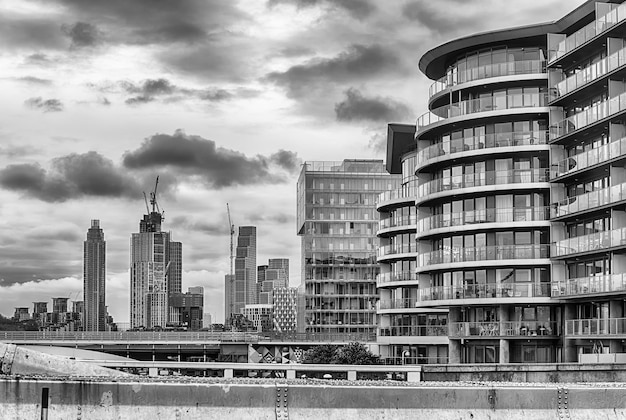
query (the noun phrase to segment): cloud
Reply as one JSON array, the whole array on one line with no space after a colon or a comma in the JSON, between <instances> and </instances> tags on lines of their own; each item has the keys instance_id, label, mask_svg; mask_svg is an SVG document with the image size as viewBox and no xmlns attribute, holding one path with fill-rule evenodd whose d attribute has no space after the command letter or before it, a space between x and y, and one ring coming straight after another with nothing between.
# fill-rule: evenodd
<instances>
[{"instance_id":1,"label":"cloud","mask_svg":"<svg viewBox=\"0 0 626 420\"><path fill-rule=\"evenodd\" d=\"M62 25L62 30L65 35L71 39L71 48L78 48L94 46L99 43L102 35L101 33L95 25L85 22L77 22L72 25Z\"/></svg>"},{"instance_id":2,"label":"cloud","mask_svg":"<svg viewBox=\"0 0 626 420\"><path fill-rule=\"evenodd\" d=\"M468 7L466 2L462 3L456 0L449 0L455 4L443 6L440 4L421 1L410 2L404 5L402 9L402 15L409 20L416 22L436 34L451 34L472 32L477 30L481 30L486 16L490 15L492 11L487 7ZM480 14L483 18L477 20L472 17Z\"/></svg>"},{"instance_id":3,"label":"cloud","mask_svg":"<svg viewBox=\"0 0 626 420\"><path fill-rule=\"evenodd\" d=\"M0 45L6 49L38 48L62 49L65 45L65 41L57 23L51 19L43 18L13 18L4 13L0 15Z\"/></svg>"},{"instance_id":4,"label":"cloud","mask_svg":"<svg viewBox=\"0 0 626 420\"><path fill-rule=\"evenodd\" d=\"M12 158L21 157L37 153L37 149L31 146L18 146L9 144L5 146L0 146L0 155L5 157Z\"/></svg>"},{"instance_id":5,"label":"cloud","mask_svg":"<svg viewBox=\"0 0 626 420\"><path fill-rule=\"evenodd\" d=\"M72 154L53 159L51 170L47 171L38 164L17 164L9 165L0 170L0 186L6 189L21 192L28 196L50 202L59 202L87 196L110 197L130 197L135 198L140 196L141 190L136 180L114 165L112 161L95 152L91 151L83 154Z\"/></svg>"},{"instance_id":6,"label":"cloud","mask_svg":"<svg viewBox=\"0 0 626 420\"><path fill-rule=\"evenodd\" d=\"M169 220L169 226L175 229L180 228L196 232L201 232L215 235L228 236L230 233L227 221L223 220L216 221L201 219L203 220L194 219L184 216L177 216Z\"/></svg>"},{"instance_id":7,"label":"cloud","mask_svg":"<svg viewBox=\"0 0 626 420\"><path fill-rule=\"evenodd\" d=\"M29 84L38 85L50 85L54 82L48 79L44 79L32 76L24 76L22 77L18 77L13 79L15 80Z\"/></svg>"},{"instance_id":8,"label":"cloud","mask_svg":"<svg viewBox=\"0 0 626 420\"><path fill-rule=\"evenodd\" d=\"M275 183L285 182L288 178L280 171L295 172L295 162L299 160L294 152L282 150L267 157L262 156L248 157L240 152L229 149L218 147L214 141L197 136L189 136L179 129L173 135L161 134L156 134L145 140L139 148L133 151L128 151L124 154L123 163L127 168L136 169L159 167L166 167L175 168L177 172L193 176L200 176L209 187L220 188L235 185L245 185Z\"/></svg>"},{"instance_id":9,"label":"cloud","mask_svg":"<svg viewBox=\"0 0 626 420\"><path fill-rule=\"evenodd\" d=\"M335 112L337 120L342 121L360 121L387 122L397 120L401 120L409 115L410 112L407 106L391 99L378 96L369 98L365 97L358 89L351 88L344 92L346 97L343 101L335 104Z\"/></svg>"},{"instance_id":10,"label":"cloud","mask_svg":"<svg viewBox=\"0 0 626 420\"><path fill-rule=\"evenodd\" d=\"M40 110L44 112L58 112L63 111L63 105L60 100L56 99L45 99L45 100L40 97L34 97L28 99L24 101L25 106L34 109Z\"/></svg>"},{"instance_id":11,"label":"cloud","mask_svg":"<svg viewBox=\"0 0 626 420\"><path fill-rule=\"evenodd\" d=\"M286 87L290 96L295 97L305 96L314 85L325 85L329 83L335 83L367 79L376 76L394 71L398 60L392 51L379 45L353 45L346 51L342 52L333 58L313 59L303 64L296 65L283 72L273 72L266 75L267 80L281 86Z\"/></svg>"},{"instance_id":12,"label":"cloud","mask_svg":"<svg viewBox=\"0 0 626 420\"><path fill-rule=\"evenodd\" d=\"M367 0L289 0L269 0L268 5L271 7L279 3L290 4L295 4L299 8L319 6L326 6L333 10L342 9L348 12L353 18L362 19L367 17L376 10L376 7Z\"/></svg>"}]
</instances>

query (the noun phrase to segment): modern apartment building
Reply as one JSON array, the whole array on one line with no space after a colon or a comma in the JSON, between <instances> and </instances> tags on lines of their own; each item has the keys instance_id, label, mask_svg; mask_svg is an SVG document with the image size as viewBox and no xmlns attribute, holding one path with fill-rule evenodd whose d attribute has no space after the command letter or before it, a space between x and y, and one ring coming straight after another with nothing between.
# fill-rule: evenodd
<instances>
[{"instance_id":1,"label":"modern apartment building","mask_svg":"<svg viewBox=\"0 0 626 420\"><path fill-rule=\"evenodd\" d=\"M448 363L570 362L584 359L590 353L600 357L624 352L625 326L626 218L623 189L626 176L622 146L626 131L623 118L626 108L626 40L626 3L588 1L558 21L479 34L451 41L426 52L419 62L420 70L433 81L428 98L429 111L417 119L413 148L391 126L387 151L390 173L403 173L402 164L412 165L418 181L415 193L417 258L414 278L380 277L382 319L389 306L419 332L419 315L434 309L447 309ZM379 237L394 235L384 223L396 223L390 210L399 207L402 199L392 194L379 203L382 216ZM397 356L397 350L389 345L389 355Z\"/></svg>"},{"instance_id":2,"label":"modern apartment building","mask_svg":"<svg viewBox=\"0 0 626 420\"><path fill-rule=\"evenodd\" d=\"M273 330L278 333L295 333L297 330L297 325L298 319L297 315L298 307L298 288L294 287L278 287L273 289L272 294L272 310Z\"/></svg>"},{"instance_id":3,"label":"modern apartment building","mask_svg":"<svg viewBox=\"0 0 626 420\"><path fill-rule=\"evenodd\" d=\"M106 244L103 231L100 227L100 220L91 220L91 226L87 232L86 240L84 242L83 265L83 284L84 306L83 323L85 331L106 331Z\"/></svg>"},{"instance_id":4,"label":"modern apartment building","mask_svg":"<svg viewBox=\"0 0 626 420\"><path fill-rule=\"evenodd\" d=\"M302 168L297 185L297 230L301 237L302 273L306 299L304 327L307 333L339 334L364 339L374 336L377 324L376 313L377 292L375 280L378 270L376 259L378 216L376 212L376 199L381 192L397 188L401 177L386 173L382 160L348 160L340 162L306 162Z\"/></svg>"}]
</instances>

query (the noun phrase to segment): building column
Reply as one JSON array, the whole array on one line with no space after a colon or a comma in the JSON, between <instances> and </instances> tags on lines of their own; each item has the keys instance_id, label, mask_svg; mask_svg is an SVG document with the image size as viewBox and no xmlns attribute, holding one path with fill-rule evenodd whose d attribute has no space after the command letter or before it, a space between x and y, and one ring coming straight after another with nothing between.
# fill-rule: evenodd
<instances>
[{"instance_id":1,"label":"building column","mask_svg":"<svg viewBox=\"0 0 626 420\"><path fill-rule=\"evenodd\" d=\"M460 364L462 351L461 339L457 339L449 338L448 355L448 363L453 364ZM448 324L450 325L457 322L462 322L461 309L460 307L450 307L448 317Z\"/></svg>"},{"instance_id":2,"label":"building column","mask_svg":"<svg viewBox=\"0 0 626 420\"><path fill-rule=\"evenodd\" d=\"M623 304L623 300L611 300L609 303L609 318L624 318ZM623 347L621 339L610 339L609 342L609 353L621 353ZM611 331L612 328L615 328L613 323L609 323L609 333L614 335L618 331Z\"/></svg>"},{"instance_id":3,"label":"building column","mask_svg":"<svg viewBox=\"0 0 626 420\"><path fill-rule=\"evenodd\" d=\"M510 340L507 338L501 338L499 345L499 363L504 364L510 363ZM507 326L510 320L509 313L509 307L503 304L499 306L500 333L501 334L509 328L505 327Z\"/></svg>"},{"instance_id":4,"label":"building column","mask_svg":"<svg viewBox=\"0 0 626 420\"><path fill-rule=\"evenodd\" d=\"M563 328L560 334L564 337L563 342L563 358L562 362L567 363L574 363L578 361L577 351L574 339L565 339L565 325L567 320L571 320L576 318L576 311L575 304L568 303L563 306Z\"/></svg>"}]
</instances>

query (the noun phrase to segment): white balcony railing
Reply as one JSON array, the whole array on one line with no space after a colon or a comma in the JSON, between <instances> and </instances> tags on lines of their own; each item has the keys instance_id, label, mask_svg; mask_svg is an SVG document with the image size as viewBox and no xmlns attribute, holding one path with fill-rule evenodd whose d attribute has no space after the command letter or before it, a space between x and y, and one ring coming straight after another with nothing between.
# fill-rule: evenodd
<instances>
[{"instance_id":1,"label":"white balcony railing","mask_svg":"<svg viewBox=\"0 0 626 420\"><path fill-rule=\"evenodd\" d=\"M570 173L579 171L589 167L595 165L605 162L608 160L613 159L626 155L626 137L624 137L604 145L570 157L560 161L554 166L554 177L558 177Z\"/></svg>"},{"instance_id":2,"label":"white balcony railing","mask_svg":"<svg viewBox=\"0 0 626 420\"><path fill-rule=\"evenodd\" d=\"M424 288L419 289L419 302L446 300L476 299L493 298L545 297L550 297L550 283L521 283L507 283L471 284L456 286L440 286Z\"/></svg>"},{"instance_id":3,"label":"white balcony railing","mask_svg":"<svg viewBox=\"0 0 626 420\"><path fill-rule=\"evenodd\" d=\"M599 103L571 116L553 124L550 128L550 136L553 141L562 136L566 135L623 111L626 110L626 92Z\"/></svg>"},{"instance_id":4,"label":"white balcony railing","mask_svg":"<svg viewBox=\"0 0 626 420\"><path fill-rule=\"evenodd\" d=\"M424 233L430 230L434 229L472 224L491 223L509 223L514 222L545 221L550 219L550 207L547 206L543 207L527 207L505 208L492 208L445 214L438 214L418 220L418 232Z\"/></svg>"},{"instance_id":5,"label":"white balcony railing","mask_svg":"<svg viewBox=\"0 0 626 420\"><path fill-rule=\"evenodd\" d=\"M600 275L578 278L568 279L562 282L552 282L552 295L556 297L573 297L594 294L622 292L626 291L626 273L620 273L618 274L612 274Z\"/></svg>"},{"instance_id":6,"label":"white balcony railing","mask_svg":"<svg viewBox=\"0 0 626 420\"><path fill-rule=\"evenodd\" d=\"M459 262L483 261L498 260L549 258L549 251L550 245L546 244L538 245L511 245L489 246L457 248L455 247L443 250L439 250L418 254L418 266L421 267L439 264L443 264Z\"/></svg>"},{"instance_id":7,"label":"white balcony railing","mask_svg":"<svg viewBox=\"0 0 626 420\"><path fill-rule=\"evenodd\" d=\"M394 272L384 273L378 274L376 278L377 286L381 287L380 286L388 283L397 282L410 281L417 282L418 278L416 273L411 271L403 271L401 272Z\"/></svg>"},{"instance_id":8,"label":"white balcony railing","mask_svg":"<svg viewBox=\"0 0 626 420\"><path fill-rule=\"evenodd\" d=\"M449 328L449 337L470 337L475 336L498 337L525 336L523 337L546 336L558 336L560 333L558 323L551 321L518 321L514 322L494 321L489 322L460 322L450 323Z\"/></svg>"},{"instance_id":9,"label":"white balcony railing","mask_svg":"<svg viewBox=\"0 0 626 420\"><path fill-rule=\"evenodd\" d=\"M559 257L584 252L603 250L618 246L626 245L626 228L621 228L571 238L555 242L552 252L552 257Z\"/></svg>"},{"instance_id":10,"label":"white balcony railing","mask_svg":"<svg viewBox=\"0 0 626 420\"><path fill-rule=\"evenodd\" d=\"M626 318L596 318L592 319L585 319L565 320L565 336L580 336L584 337L599 336L626 335Z\"/></svg>"},{"instance_id":11,"label":"white balcony railing","mask_svg":"<svg viewBox=\"0 0 626 420\"><path fill-rule=\"evenodd\" d=\"M564 216L606 205L624 200L626 200L626 183L620 184L590 192L576 196L567 198L553 204L552 209L552 217L557 217Z\"/></svg>"}]
</instances>

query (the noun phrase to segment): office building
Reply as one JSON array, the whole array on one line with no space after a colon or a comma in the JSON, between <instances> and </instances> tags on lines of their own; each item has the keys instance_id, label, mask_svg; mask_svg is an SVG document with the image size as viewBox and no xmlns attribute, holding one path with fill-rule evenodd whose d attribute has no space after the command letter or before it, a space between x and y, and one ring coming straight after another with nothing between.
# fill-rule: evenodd
<instances>
[{"instance_id":1,"label":"office building","mask_svg":"<svg viewBox=\"0 0 626 420\"><path fill-rule=\"evenodd\" d=\"M289 283L289 259L269 259L269 264L267 265L258 267L258 279L257 283L258 291L258 295L257 302L260 304L273 304L273 290L276 288L288 287Z\"/></svg>"},{"instance_id":2,"label":"office building","mask_svg":"<svg viewBox=\"0 0 626 420\"><path fill-rule=\"evenodd\" d=\"M226 320L230 319L234 314L243 314L243 308L247 305L257 303L257 276L256 253L256 227L252 226L240 226L237 241L236 251L234 261L234 277L229 283L230 275L226 275L225 279L226 287L226 302L225 310Z\"/></svg>"},{"instance_id":3,"label":"office building","mask_svg":"<svg viewBox=\"0 0 626 420\"><path fill-rule=\"evenodd\" d=\"M29 313L29 308L27 307L16 307L14 313L13 320L17 322L20 322L31 319L31 315Z\"/></svg>"},{"instance_id":4,"label":"office building","mask_svg":"<svg viewBox=\"0 0 626 420\"><path fill-rule=\"evenodd\" d=\"M87 232L87 236L84 242L83 265L83 293L85 310L83 315L85 331L105 331L106 319L106 245L102 228L101 230L99 220L91 220L91 226Z\"/></svg>"},{"instance_id":5,"label":"office building","mask_svg":"<svg viewBox=\"0 0 626 420\"><path fill-rule=\"evenodd\" d=\"M267 332L272 331L273 327L272 318L272 305L264 304L246 304L242 311L244 317L252 323L254 329L259 332Z\"/></svg>"},{"instance_id":6,"label":"office building","mask_svg":"<svg viewBox=\"0 0 626 420\"><path fill-rule=\"evenodd\" d=\"M234 303L235 299L234 292L234 275L226 274L224 277L225 302L224 307L224 320L225 324L228 324L229 320L232 316L234 312Z\"/></svg>"},{"instance_id":7,"label":"office building","mask_svg":"<svg viewBox=\"0 0 626 420\"><path fill-rule=\"evenodd\" d=\"M298 289L295 287L278 287L273 289L272 294L272 315L273 331L281 334L288 333L293 333L297 332Z\"/></svg>"},{"instance_id":8,"label":"office building","mask_svg":"<svg viewBox=\"0 0 626 420\"><path fill-rule=\"evenodd\" d=\"M382 160L345 160L341 162L306 162L302 167L297 186L297 233L301 236L302 274L306 297L305 322L306 332L313 333L348 335L355 339L368 339L376 334L376 303L378 298L375 280L378 270L376 259L378 216L375 202L380 192L396 189L400 182L400 177L386 173Z\"/></svg>"},{"instance_id":9,"label":"office building","mask_svg":"<svg viewBox=\"0 0 626 420\"><path fill-rule=\"evenodd\" d=\"M527 363L584 361L593 358L607 360L624 350L626 216L623 204L626 125L622 118L626 105L626 56L622 31L626 24L626 3L588 1L556 22L488 32L455 40L425 52L419 63L420 70L433 81L428 98L429 111L417 119L414 148L416 159L413 168L419 182L415 193L417 256L413 279L388 279L381 289L381 302L407 298L397 312L408 319L410 328L420 329L419 314L436 309L447 309L448 362L453 363ZM387 167L393 172L410 159L410 146L393 132L388 136Z\"/></svg>"},{"instance_id":10,"label":"office building","mask_svg":"<svg viewBox=\"0 0 626 420\"><path fill-rule=\"evenodd\" d=\"M169 293L169 306L174 314L176 314L176 319L172 324L172 326L182 327L191 330L200 330L203 326L204 293L202 287L190 288L187 293ZM192 288L195 292L191 292ZM198 291L201 293L194 293Z\"/></svg>"}]
</instances>

